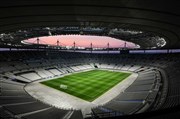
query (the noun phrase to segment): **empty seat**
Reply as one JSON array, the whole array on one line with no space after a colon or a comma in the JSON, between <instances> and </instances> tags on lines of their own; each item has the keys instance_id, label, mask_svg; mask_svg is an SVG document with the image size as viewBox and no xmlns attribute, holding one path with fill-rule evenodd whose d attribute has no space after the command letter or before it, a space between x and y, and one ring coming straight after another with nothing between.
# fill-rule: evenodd
<instances>
[{"instance_id":1,"label":"empty seat","mask_svg":"<svg viewBox=\"0 0 180 119\"><path fill-rule=\"evenodd\" d=\"M23 90L23 87L25 86L21 85L16 85L8 83L1 82L0 86L1 86L2 89L11 90Z\"/></svg>"},{"instance_id":2,"label":"empty seat","mask_svg":"<svg viewBox=\"0 0 180 119\"><path fill-rule=\"evenodd\" d=\"M17 115L18 114L22 114L35 111L47 108L51 107L47 105L40 102L32 102L30 103L20 104L7 106L4 107L13 113L13 114Z\"/></svg>"},{"instance_id":3,"label":"empty seat","mask_svg":"<svg viewBox=\"0 0 180 119\"><path fill-rule=\"evenodd\" d=\"M146 91L150 91L152 89L152 85L140 85L142 86L134 85L133 84L129 86L125 91L126 92L137 92Z\"/></svg>"},{"instance_id":4,"label":"empty seat","mask_svg":"<svg viewBox=\"0 0 180 119\"><path fill-rule=\"evenodd\" d=\"M138 102L124 101L120 102L122 101L111 101L107 104L103 106L105 107L112 110L124 113L124 114L128 114L132 113L136 111L141 107L143 106L143 103L142 102Z\"/></svg>"},{"instance_id":5,"label":"empty seat","mask_svg":"<svg viewBox=\"0 0 180 119\"><path fill-rule=\"evenodd\" d=\"M2 90L0 95L3 96L20 96L29 95L23 90Z\"/></svg>"},{"instance_id":6,"label":"empty seat","mask_svg":"<svg viewBox=\"0 0 180 119\"><path fill-rule=\"evenodd\" d=\"M71 119L83 119L83 116L81 111L79 109L78 111L74 111L70 118Z\"/></svg>"},{"instance_id":7,"label":"empty seat","mask_svg":"<svg viewBox=\"0 0 180 119\"><path fill-rule=\"evenodd\" d=\"M133 83L133 85L147 85L152 84L156 81L154 80L135 80Z\"/></svg>"},{"instance_id":8,"label":"empty seat","mask_svg":"<svg viewBox=\"0 0 180 119\"><path fill-rule=\"evenodd\" d=\"M146 99L149 93L150 92L125 92L123 93L122 93L115 98L114 99L114 100L119 101L129 101L127 100L132 101L141 101Z\"/></svg>"},{"instance_id":9,"label":"empty seat","mask_svg":"<svg viewBox=\"0 0 180 119\"><path fill-rule=\"evenodd\" d=\"M67 110L63 110L54 108L52 108L42 111L32 114L22 117L25 119L61 119L69 112Z\"/></svg>"},{"instance_id":10,"label":"empty seat","mask_svg":"<svg viewBox=\"0 0 180 119\"><path fill-rule=\"evenodd\" d=\"M5 104L11 104L18 103L31 102L35 101L36 100L29 96L23 96L17 97L19 96L15 97L0 97L0 105Z\"/></svg>"}]
</instances>

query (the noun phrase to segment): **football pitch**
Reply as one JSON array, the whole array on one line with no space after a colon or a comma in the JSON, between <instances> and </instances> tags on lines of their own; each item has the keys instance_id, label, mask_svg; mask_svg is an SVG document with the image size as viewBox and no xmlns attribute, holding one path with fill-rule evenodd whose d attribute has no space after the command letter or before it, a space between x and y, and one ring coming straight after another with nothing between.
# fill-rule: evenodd
<instances>
[{"instance_id":1,"label":"football pitch","mask_svg":"<svg viewBox=\"0 0 180 119\"><path fill-rule=\"evenodd\" d=\"M42 82L41 83L52 88L65 92L69 94L90 102L94 100L103 94L110 89L123 80L128 77L132 73L117 72L113 71L101 70L92 70L90 71L83 72L77 73L73 73L73 74L58 78Z\"/></svg>"}]
</instances>

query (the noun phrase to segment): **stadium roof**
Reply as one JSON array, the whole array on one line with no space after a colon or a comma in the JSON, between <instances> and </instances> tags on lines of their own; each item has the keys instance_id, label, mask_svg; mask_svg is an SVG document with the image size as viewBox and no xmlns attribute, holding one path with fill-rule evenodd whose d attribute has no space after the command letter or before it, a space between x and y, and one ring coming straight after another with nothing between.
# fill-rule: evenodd
<instances>
[{"instance_id":1,"label":"stadium roof","mask_svg":"<svg viewBox=\"0 0 180 119\"><path fill-rule=\"evenodd\" d=\"M83 34L84 31L81 29L91 28L91 33L94 29L98 31L97 29L103 30L103 33L98 34L97 32L93 33L96 35L109 35L110 37L123 38L125 40L133 42L140 45L141 47L146 48L156 46L163 42L162 38L166 40L166 45L162 48L180 48L180 1L176 0L172 1L156 0L111 0L107 1L103 0L67 0L63 1L43 0L5 0L1 1L0 8L0 43L19 43L24 38L28 38L35 35L28 35L24 33L27 32L33 31L38 28L42 29L46 28L46 31L51 32L53 28L72 28L76 28L79 30L78 33ZM130 31L132 37L124 37L121 33L126 31ZM3 34L9 34L7 33L16 34L5 39ZM123 31L119 34L112 34L112 30L113 31L117 29L117 31ZM139 32L139 34L133 34L133 32ZM18 34L23 33L20 35Z\"/></svg>"}]
</instances>

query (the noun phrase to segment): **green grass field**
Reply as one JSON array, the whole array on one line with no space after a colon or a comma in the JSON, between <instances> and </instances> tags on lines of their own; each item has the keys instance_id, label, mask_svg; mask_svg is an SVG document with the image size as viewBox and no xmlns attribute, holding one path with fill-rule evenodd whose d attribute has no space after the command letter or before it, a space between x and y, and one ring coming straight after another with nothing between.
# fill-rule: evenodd
<instances>
[{"instance_id":1,"label":"green grass field","mask_svg":"<svg viewBox=\"0 0 180 119\"><path fill-rule=\"evenodd\" d=\"M89 71L77 73L76 73L59 78L46 81L40 83L56 89L67 93L85 100L90 102L94 100L110 89L123 80L128 77L132 73L116 72L104 70L93 70ZM67 87L67 89L60 88L60 85L66 85Z\"/></svg>"}]
</instances>

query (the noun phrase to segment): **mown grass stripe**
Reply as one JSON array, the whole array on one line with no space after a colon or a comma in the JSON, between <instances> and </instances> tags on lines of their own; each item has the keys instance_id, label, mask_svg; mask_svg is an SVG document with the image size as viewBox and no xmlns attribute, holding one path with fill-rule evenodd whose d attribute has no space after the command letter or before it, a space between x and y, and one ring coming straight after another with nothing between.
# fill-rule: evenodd
<instances>
[{"instance_id":1,"label":"mown grass stripe","mask_svg":"<svg viewBox=\"0 0 180 119\"><path fill-rule=\"evenodd\" d=\"M131 73L117 72L110 71L104 70L91 70L93 71L88 71L84 72L76 73L70 75L55 79L47 81L41 82L43 84L49 86L58 90L62 91L80 98L88 101L92 101L94 100L107 91L129 76L130 74ZM65 89L60 88L60 87L61 84L66 85L69 88Z\"/></svg>"}]
</instances>

